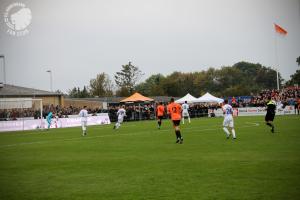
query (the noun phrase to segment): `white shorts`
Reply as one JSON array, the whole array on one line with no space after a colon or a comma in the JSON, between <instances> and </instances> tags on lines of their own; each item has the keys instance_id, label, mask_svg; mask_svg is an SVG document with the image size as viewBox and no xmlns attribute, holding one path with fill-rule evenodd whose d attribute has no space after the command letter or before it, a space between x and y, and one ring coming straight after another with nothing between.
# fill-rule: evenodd
<instances>
[{"instance_id":1,"label":"white shorts","mask_svg":"<svg viewBox=\"0 0 300 200\"><path fill-rule=\"evenodd\" d=\"M82 127L86 127L87 125L87 121L81 121L81 123Z\"/></svg>"},{"instance_id":2,"label":"white shorts","mask_svg":"<svg viewBox=\"0 0 300 200\"><path fill-rule=\"evenodd\" d=\"M189 117L189 113L187 111L183 111L182 114L183 117Z\"/></svg>"},{"instance_id":3,"label":"white shorts","mask_svg":"<svg viewBox=\"0 0 300 200\"><path fill-rule=\"evenodd\" d=\"M225 126L223 127L228 126L232 128L234 127L234 124L232 115L229 115L224 117L223 126Z\"/></svg>"},{"instance_id":4,"label":"white shorts","mask_svg":"<svg viewBox=\"0 0 300 200\"><path fill-rule=\"evenodd\" d=\"M118 118L118 123L122 123L124 118L122 117L120 118Z\"/></svg>"}]
</instances>

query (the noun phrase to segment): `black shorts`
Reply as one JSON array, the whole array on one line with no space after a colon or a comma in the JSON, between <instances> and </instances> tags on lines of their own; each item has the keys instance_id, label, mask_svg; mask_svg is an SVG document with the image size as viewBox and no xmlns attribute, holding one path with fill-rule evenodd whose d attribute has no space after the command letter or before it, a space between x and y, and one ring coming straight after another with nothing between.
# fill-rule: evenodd
<instances>
[{"instance_id":1,"label":"black shorts","mask_svg":"<svg viewBox=\"0 0 300 200\"><path fill-rule=\"evenodd\" d=\"M274 120L275 114L273 114L267 113L265 117L265 121L273 121Z\"/></svg>"},{"instance_id":2,"label":"black shorts","mask_svg":"<svg viewBox=\"0 0 300 200\"><path fill-rule=\"evenodd\" d=\"M180 124L180 120L172 120L174 126L179 126Z\"/></svg>"},{"instance_id":3,"label":"black shorts","mask_svg":"<svg viewBox=\"0 0 300 200\"><path fill-rule=\"evenodd\" d=\"M163 118L163 116L157 116L157 119L162 120Z\"/></svg>"}]
</instances>

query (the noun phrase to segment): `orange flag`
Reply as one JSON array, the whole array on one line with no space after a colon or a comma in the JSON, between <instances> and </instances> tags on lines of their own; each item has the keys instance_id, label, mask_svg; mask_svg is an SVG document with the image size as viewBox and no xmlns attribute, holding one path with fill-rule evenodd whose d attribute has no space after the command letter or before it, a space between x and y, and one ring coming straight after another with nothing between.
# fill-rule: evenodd
<instances>
[{"instance_id":1,"label":"orange flag","mask_svg":"<svg viewBox=\"0 0 300 200\"><path fill-rule=\"evenodd\" d=\"M276 32L283 35L287 35L288 32L284 29L278 25L274 23L274 27Z\"/></svg>"}]
</instances>

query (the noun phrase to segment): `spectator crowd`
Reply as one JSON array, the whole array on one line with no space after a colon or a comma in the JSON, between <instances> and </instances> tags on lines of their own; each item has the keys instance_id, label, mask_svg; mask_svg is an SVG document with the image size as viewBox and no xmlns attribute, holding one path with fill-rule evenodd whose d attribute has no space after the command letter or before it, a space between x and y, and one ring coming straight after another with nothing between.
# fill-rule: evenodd
<instances>
[{"instance_id":1,"label":"spectator crowd","mask_svg":"<svg viewBox=\"0 0 300 200\"><path fill-rule=\"evenodd\" d=\"M278 106L283 106L283 107L288 105L297 107L299 103L300 95L300 88L298 87L289 87L281 90L274 90L276 89L270 90L263 90L258 94L254 96L242 97L235 97L229 98L230 101L234 108L235 107L264 107L266 103L269 96L270 96L276 101Z\"/></svg>"},{"instance_id":2,"label":"spectator crowd","mask_svg":"<svg viewBox=\"0 0 300 200\"><path fill-rule=\"evenodd\" d=\"M231 97L228 98L230 103L235 107L263 107L266 105L267 99L271 95L276 102L278 106L282 106L283 108L288 105L295 107L299 114L300 102L300 87L289 87L281 90L264 90L255 96ZM149 103L145 104L141 104L137 105L131 104L125 104L126 116L125 120L129 121L134 120L144 120L155 119L155 103ZM28 108L23 109L0 109L0 121L7 120L16 120L19 118L26 118L28 117L36 119L40 118L41 115L40 110L36 109ZM81 108L72 106L68 107L65 107L50 105L48 106L43 106L43 113L42 115L44 119L50 111L60 118L65 118L71 115L78 115ZM191 104L189 110L191 117L200 117L207 116L208 110L220 108L220 105L214 104ZM98 113L108 113L111 121L116 121L117 117L116 113L120 105L114 104L116 105L111 105L106 109L88 109L88 113L95 115ZM168 102L163 102L166 107ZM169 117L166 114L165 118Z\"/></svg>"}]
</instances>

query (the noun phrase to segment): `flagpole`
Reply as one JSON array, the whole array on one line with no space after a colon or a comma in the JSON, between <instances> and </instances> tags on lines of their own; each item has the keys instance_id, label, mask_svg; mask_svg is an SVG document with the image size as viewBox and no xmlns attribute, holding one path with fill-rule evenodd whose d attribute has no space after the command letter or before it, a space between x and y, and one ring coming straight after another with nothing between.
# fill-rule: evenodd
<instances>
[{"instance_id":1,"label":"flagpole","mask_svg":"<svg viewBox=\"0 0 300 200\"><path fill-rule=\"evenodd\" d=\"M277 86L277 90L279 90L279 74L278 70L279 66L278 61L278 54L277 41L277 37L276 33L277 34L275 30L274 35L274 40L275 46L274 44L275 48L275 60L276 74Z\"/></svg>"}]
</instances>

